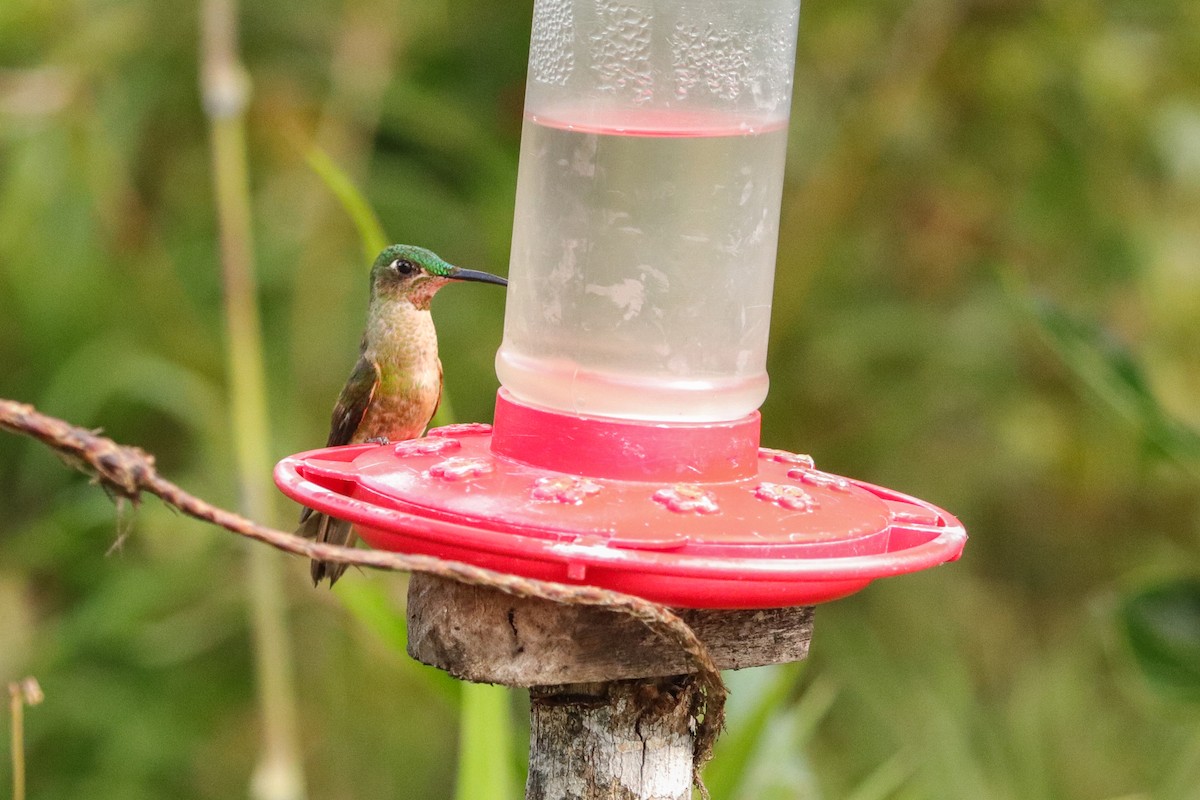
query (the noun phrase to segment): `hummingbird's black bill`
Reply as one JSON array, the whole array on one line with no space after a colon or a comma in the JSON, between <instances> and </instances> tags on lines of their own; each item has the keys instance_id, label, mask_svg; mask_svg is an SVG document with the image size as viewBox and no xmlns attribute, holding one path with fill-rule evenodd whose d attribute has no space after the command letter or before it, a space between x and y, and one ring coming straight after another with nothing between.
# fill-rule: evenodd
<instances>
[{"instance_id":1,"label":"hummingbird's black bill","mask_svg":"<svg viewBox=\"0 0 1200 800\"><path fill-rule=\"evenodd\" d=\"M449 277L456 280L472 281L479 282L490 283L503 286L507 286L507 279L485 272L455 267L450 272Z\"/></svg>"}]
</instances>

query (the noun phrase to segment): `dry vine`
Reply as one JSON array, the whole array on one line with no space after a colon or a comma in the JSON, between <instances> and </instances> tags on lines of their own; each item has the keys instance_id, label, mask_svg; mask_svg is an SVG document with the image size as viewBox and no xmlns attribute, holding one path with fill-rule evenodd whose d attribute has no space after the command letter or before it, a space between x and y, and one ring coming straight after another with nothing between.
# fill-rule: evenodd
<instances>
[{"instance_id":1,"label":"dry vine","mask_svg":"<svg viewBox=\"0 0 1200 800\"><path fill-rule=\"evenodd\" d=\"M114 496L137 505L143 492L155 495L165 503L190 516L290 553L312 559L382 570L426 573L468 584L496 589L516 597L541 599L557 603L597 606L635 618L664 638L677 644L697 669L691 701L697 722L694 762L695 781L703 796L708 797L698 774L701 766L711 757L712 748L723 724L726 691L718 669L697 634L679 617L664 606L637 597L595 587L570 585L536 580L428 556L352 548L320 543L262 525L196 497L159 475L152 455L136 447L121 445L97 433L38 412L33 406L0 398L0 428L36 439L57 452L67 463L88 474Z\"/></svg>"}]
</instances>

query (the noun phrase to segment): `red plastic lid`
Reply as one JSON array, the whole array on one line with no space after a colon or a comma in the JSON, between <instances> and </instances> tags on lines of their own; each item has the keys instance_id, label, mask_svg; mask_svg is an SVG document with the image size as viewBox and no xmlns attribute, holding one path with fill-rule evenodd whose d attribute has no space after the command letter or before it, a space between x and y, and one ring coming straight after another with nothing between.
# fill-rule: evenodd
<instances>
[{"instance_id":1,"label":"red plastic lid","mask_svg":"<svg viewBox=\"0 0 1200 800\"><path fill-rule=\"evenodd\" d=\"M674 426L567 416L517 403L502 393L497 406L497 431L478 423L431 430L427 437L388 445L360 445L314 450L284 459L274 471L281 491L299 502L354 523L361 537L376 548L431 555L540 579L605 587L675 606L722 608L775 607L823 602L857 591L875 578L918 570L958 558L967 537L960 523L947 512L912 497L817 470L807 456L757 447L758 416L716 425Z\"/></svg>"}]
</instances>

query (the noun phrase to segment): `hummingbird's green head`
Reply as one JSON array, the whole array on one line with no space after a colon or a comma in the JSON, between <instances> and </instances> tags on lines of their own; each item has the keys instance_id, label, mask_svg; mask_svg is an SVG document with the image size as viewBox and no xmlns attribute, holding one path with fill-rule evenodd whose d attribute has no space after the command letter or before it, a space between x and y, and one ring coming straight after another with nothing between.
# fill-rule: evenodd
<instances>
[{"instance_id":1,"label":"hummingbird's green head","mask_svg":"<svg viewBox=\"0 0 1200 800\"><path fill-rule=\"evenodd\" d=\"M384 249L376 259L371 271L371 297L407 298L417 308L427 308L434 294L449 281L461 280L491 283L506 286L508 282L503 278L484 272L460 268L450 264L430 250L412 245L395 244Z\"/></svg>"}]
</instances>

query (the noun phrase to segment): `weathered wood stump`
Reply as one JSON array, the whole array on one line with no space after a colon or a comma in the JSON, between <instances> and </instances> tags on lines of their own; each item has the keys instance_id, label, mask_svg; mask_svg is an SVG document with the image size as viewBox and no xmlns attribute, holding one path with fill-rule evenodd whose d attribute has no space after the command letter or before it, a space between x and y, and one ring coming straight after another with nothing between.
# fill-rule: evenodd
<instances>
[{"instance_id":1,"label":"weathered wood stump","mask_svg":"<svg viewBox=\"0 0 1200 800\"><path fill-rule=\"evenodd\" d=\"M531 745L526 800L690 800L694 744L689 705L682 697L692 665L680 649L635 619L603 608L513 597L498 590L468 585L424 574L411 575L408 604L408 652L413 658L468 681L529 688L531 701ZM807 654L812 632L812 606L756 610L681 610L676 612L693 628L720 669L734 669L802 660Z\"/></svg>"}]
</instances>

